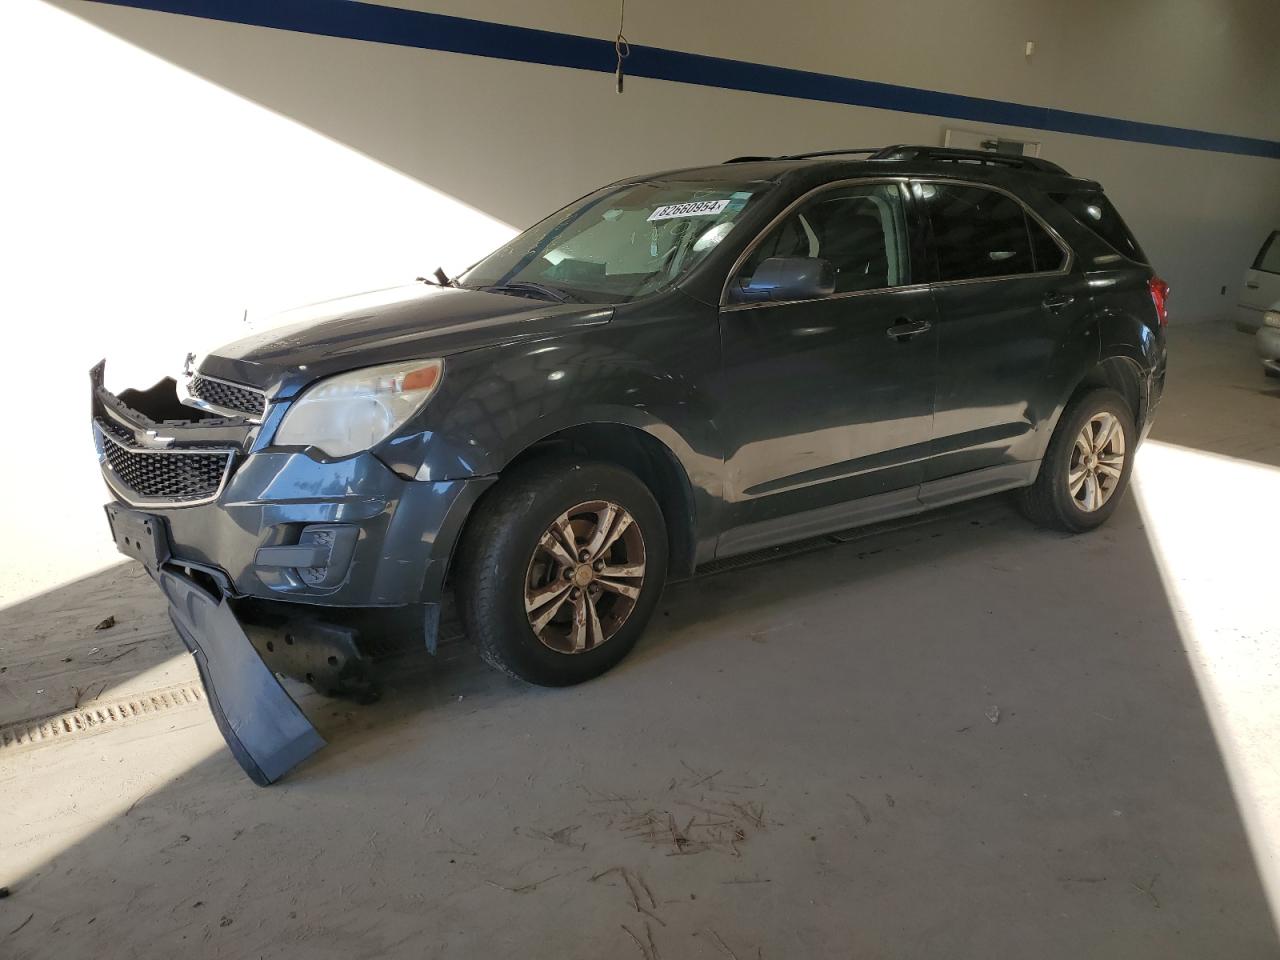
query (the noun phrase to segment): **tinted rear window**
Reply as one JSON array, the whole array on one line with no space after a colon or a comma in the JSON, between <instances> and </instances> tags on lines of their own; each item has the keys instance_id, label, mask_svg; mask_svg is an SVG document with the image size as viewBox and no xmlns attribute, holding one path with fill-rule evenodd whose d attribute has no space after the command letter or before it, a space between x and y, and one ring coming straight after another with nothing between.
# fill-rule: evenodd
<instances>
[{"instance_id":1,"label":"tinted rear window","mask_svg":"<svg viewBox=\"0 0 1280 960\"><path fill-rule=\"evenodd\" d=\"M984 188L920 181L913 188L924 203L931 223L940 280L946 281L1006 276L1036 272L1031 241L1022 207L1008 196Z\"/></svg>"},{"instance_id":2,"label":"tinted rear window","mask_svg":"<svg viewBox=\"0 0 1280 960\"><path fill-rule=\"evenodd\" d=\"M1065 208L1078 221L1123 256L1140 263L1147 264L1147 259L1137 241L1108 199L1102 193L1073 193L1069 194L1052 194L1050 198Z\"/></svg>"}]
</instances>

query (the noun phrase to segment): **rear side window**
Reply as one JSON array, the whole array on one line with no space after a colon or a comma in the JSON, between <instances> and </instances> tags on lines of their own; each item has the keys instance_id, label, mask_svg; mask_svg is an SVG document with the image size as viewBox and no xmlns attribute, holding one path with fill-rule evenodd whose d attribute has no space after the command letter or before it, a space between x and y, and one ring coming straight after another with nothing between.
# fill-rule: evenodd
<instances>
[{"instance_id":1,"label":"rear side window","mask_svg":"<svg viewBox=\"0 0 1280 960\"><path fill-rule=\"evenodd\" d=\"M1021 205L1005 194L980 187L942 183L918 182L912 188L925 207L931 225L940 281L999 277L1037 272L1037 264L1026 215ZM1064 255L1058 248L1057 263L1045 269L1057 269ZM1037 241L1037 246L1043 247L1043 240L1053 241L1047 235ZM1052 258L1045 247L1042 256Z\"/></svg>"},{"instance_id":2,"label":"rear side window","mask_svg":"<svg viewBox=\"0 0 1280 960\"><path fill-rule=\"evenodd\" d=\"M1059 244L1035 218L1027 216L1027 224L1031 238L1036 272L1052 272L1064 269L1067 254Z\"/></svg>"},{"instance_id":3,"label":"rear side window","mask_svg":"<svg viewBox=\"0 0 1280 960\"><path fill-rule=\"evenodd\" d=\"M1252 268L1259 271L1275 274L1280 274L1280 231L1273 231L1261 247Z\"/></svg>"},{"instance_id":4,"label":"rear side window","mask_svg":"<svg viewBox=\"0 0 1280 960\"><path fill-rule=\"evenodd\" d=\"M1063 206L1073 217L1116 251L1129 259L1144 264L1148 262L1145 254L1117 211L1104 194L1097 192L1084 192L1067 194L1050 194L1051 199Z\"/></svg>"}]
</instances>

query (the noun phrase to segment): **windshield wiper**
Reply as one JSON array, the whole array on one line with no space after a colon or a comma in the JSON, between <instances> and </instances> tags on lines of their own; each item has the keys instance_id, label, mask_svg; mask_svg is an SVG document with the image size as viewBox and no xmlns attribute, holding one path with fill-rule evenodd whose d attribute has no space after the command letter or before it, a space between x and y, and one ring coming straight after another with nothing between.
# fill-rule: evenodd
<instances>
[{"instance_id":1,"label":"windshield wiper","mask_svg":"<svg viewBox=\"0 0 1280 960\"><path fill-rule=\"evenodd\" d=\"M534 293L557 302L566 302L579 299L559 288L532 281L512 281L510 282L482 287L485 292L522 294L523 293Z\"/></svg>"}]
</instances>

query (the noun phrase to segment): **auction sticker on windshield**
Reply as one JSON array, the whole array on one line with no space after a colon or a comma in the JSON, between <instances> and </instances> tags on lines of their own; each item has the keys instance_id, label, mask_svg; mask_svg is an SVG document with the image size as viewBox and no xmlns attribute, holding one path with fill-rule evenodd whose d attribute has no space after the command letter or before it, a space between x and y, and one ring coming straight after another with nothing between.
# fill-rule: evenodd
<instances>
[{"instance_id":1,"label":"auction sticker on windshield","mask_svg":"<svg viewBox=\"0 0 1280 960\"><path fill-rule=\"evenodd\" d=\"M659 207L646 219L650 221L655 221L676 218L699 216L712 216L720 214L731 203L730 199L698 201L667 205Z\"/></svg>"}]
</instances>

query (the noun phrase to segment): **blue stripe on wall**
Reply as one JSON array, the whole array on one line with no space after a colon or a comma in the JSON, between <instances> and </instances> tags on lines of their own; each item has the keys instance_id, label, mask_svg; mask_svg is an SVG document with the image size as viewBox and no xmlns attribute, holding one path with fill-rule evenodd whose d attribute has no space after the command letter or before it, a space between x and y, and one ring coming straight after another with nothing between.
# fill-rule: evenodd
<instances>
[{"instance_id":1,"label":"blue stripe on wall","mask_svg":"<svg viewBox=\"0 0 1280 960\"><path fill-rule=\"evenodd\" d=\"M625 68L628 75L727 89L950 118L1198 150L1280 159L1280 142L961 95L632 44ZM94 0L110 4L306 33L609 73L614 71L616 60L612 41L346 0Z\"/></svg>"}]
</instances>

